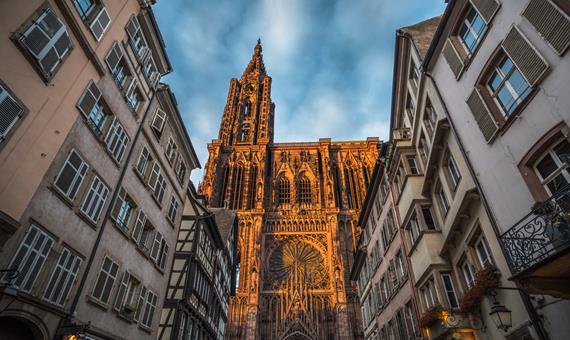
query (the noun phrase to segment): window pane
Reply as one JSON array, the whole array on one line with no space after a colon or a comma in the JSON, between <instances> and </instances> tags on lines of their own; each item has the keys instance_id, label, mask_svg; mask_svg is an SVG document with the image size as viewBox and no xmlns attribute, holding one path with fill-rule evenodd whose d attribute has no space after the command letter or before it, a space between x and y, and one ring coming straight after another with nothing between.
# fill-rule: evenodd
<instances>
[{"instance_id":1,"label":"window pane","mask_svg":"<svg viewBox=\"0 0 570 340\"><path fill-rule=\"evenodd\" d=\"M543 179L545 179L555 171L558 167L554 160L550 154L547 154L537 165L536 167L540 175Z\"/></svg>"},{"instance_id":2,"label":"window pane","mask_svg":"<svg viewBox=\"0 0 570 340\"><path fill-rule=\"evenodd\" d=\"M502 78L500 76L496 71L491 78L489 82L489 85L493 92L496 92L500 86L502 82Z\"/></svg>"}]
</instances>

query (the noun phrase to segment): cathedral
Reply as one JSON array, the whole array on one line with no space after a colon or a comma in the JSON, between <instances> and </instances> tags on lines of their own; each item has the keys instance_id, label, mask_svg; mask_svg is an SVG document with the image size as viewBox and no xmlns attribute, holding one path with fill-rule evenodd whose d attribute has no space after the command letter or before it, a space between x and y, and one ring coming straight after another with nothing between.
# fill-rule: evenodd
<instances>
[{"instance_id":1,"label":"cathedral","mask_svg":"<svg viewBox=\"0 0 570 340\"><path fill-rule=\"evenodd\" d=\"M250 340L283 339L341 340L362 338L360 309L355 286L349 281L349 271L360 233L357 222L380 146L379 138L369 138L363 141L333 141L329 138L322 138L315 142L274 143L274 122L275 106L271 99L271 77L267 74L262 55L262 47L259 39L252 57L240 79L231 79L218 137L208 145L209 157L199 191L206 196L210 207L226 207L235 211L239 221L238 229L236 293L230 299L225 338L231 340L246 339ZM320 124L311 117L306 117L309 124Z\"/></svg>"}]
</instances>

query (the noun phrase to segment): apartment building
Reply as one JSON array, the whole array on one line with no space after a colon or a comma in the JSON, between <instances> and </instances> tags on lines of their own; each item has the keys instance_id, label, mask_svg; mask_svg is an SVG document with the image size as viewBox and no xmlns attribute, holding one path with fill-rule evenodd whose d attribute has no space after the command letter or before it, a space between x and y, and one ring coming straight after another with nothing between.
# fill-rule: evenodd
<instances>
[{"instance_id":1,"label":"apartment building","mask_svg":"<svg viewBox=\"0 0 570 340\"><path fill-rule=\"evenodd\" d=\"M396 31L396 38L391 129L392 148L386 168L386 173L393 197L393 202L403 235L404 250L409 261L411 278L417 299L418 319L424 338L433 339L505 339L526 339L536 336L536 330L522 298L509 279L509 268L503 255L489 216L481 201L481 197L459 142L452 130L444 102L433 79L423 71L422 64L430 49L432 38L441 28L440 17L436 17ZM493 323L494 300L497 296L511 306L513 327L507 335ZM400 335L388 334L389 339L405 339Z\"/></svg>"},{"instance_id":2,"label":"apartment building","mask_svg":"<svg viewBox=\"0 0 570 340\"><path fill-rule=\"evenodd\" d=\"M166 298L162 310L158 339L223 339L228 316L228 302L235 280L234 266L236 246L237 218L233 211L223 208L205 208L204 197L191 188L188 190L183 212L182 223L178 236Z\"/></svg>"},{"instance_id":3,"label":"apartment building","mask_svg":"<svg viewBox=\"0 0 570 340\"><path fill-rule=\"evenodd\" d=\"M159 82L161 76L172 71L149 1L120 1L56 0L51 1L4 1L0 6L3 36L1 54L10 66L0 71L1 140L0 145L0 199L2 242L0 261L2 289L0 300L0 337L14 339L29 338L30 334L36 339L57 339L70 334L79 334L92 339L155 338L158 327L158 309L163 303L175 243L182 216L181 209L189 183L190 170L200 166L180 116L174 95L168 86Z\"/></svg>"},{"instance_id":4,"label":"apartment building","mask_svg":"<svg viewBox=\"0 0 570 340\"><path fill-rule=\"evenodd\" d=\"M421 337L417 320L416 307L406 254L407 255L390 188L385 171L388 158L384 156L375 166L370 184L358 223L364 229L355 258L354 265L351 272L351 279L357 282L358 291L361 305L364 334L364 339L378 340L383 339L416 339ZM384 153L389 154L389 148L385 147Z\"/></svg>"},{"instance_id":5,"label":"apartment building","mask_svg":"<svg viewBox=\"0 0 570 340\"><path fill-rule=\"evenodd\" d=\"M522 296L531 295L526 308L537 316L531 321L537 333L535 339L566 339L570 333L568 251L568 198L570 177L568 171L570 103L568 84L570 65L568 50L570 43L570 2L562 0L497 0L473 1L450 1L423 67L438 86L448 114L448 119L457 134L477 180L479 199L486 206L492 217L489 227L482 227L494 260L499 265L502 276L517 284ZM520 308L512 299L518 292L498 290L497 301L513 312L513 326L507 334L514 334L524 319L514 319ZM476 265L477 259L472 257L470 265ZM503 253L509 266L503 266Z\"/></svg>"}]
</instances>

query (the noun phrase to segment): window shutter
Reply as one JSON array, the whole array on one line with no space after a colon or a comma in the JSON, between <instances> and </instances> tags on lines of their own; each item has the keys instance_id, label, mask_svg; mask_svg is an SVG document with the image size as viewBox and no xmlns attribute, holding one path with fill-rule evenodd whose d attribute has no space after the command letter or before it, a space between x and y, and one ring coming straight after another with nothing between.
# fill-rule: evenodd
<instances>
[{"instance_id":1,"label":"window shutter","mask_svg":"<svg viewBox=\"0 0 570 340\"><path fill-rule=\"evenodd\" d=\"M488 25L500 7L500 3L496 0L471 0L471 2Z\"/></svg>"},{"instance_id":2,"label":"window shutter","mask_svg":"<svg viewBox=\"0 0 570 340\"><path fill-rule=\"evenodd\" d=\"M140 28L140 25L137 17L133 15L129 20L125 28L128 34L131 39L135 36L137 32Z\"/></svg>"},{"instance_id":3,"label":"window shutter","mask_svg":"<svg viewBox=\"0 0 570 340\"><path fill-rule=\"evenodd\" d=\"M24 44L27 48L30 53L38 59L41 51L46 47L49 42L49 39L35 24L22 40Z\"/></svg>"},{"instance_id":4,"label":"window shutter","mask_svg":"<svg viewBox=\"0 0 570 340\"><path fill-rule=\"evenodd\" d=\"M542 57L526 39L516 26L513 26L502 43L502 46L504 50L524 76L531 86L534 86L546 72L549 66Z\"/></svg>"},{"instance_id":5,"label":"window shutter","mask_svg":"<svg viewBox=\"0 0 570 340\"><path fill-rule=\"evenodd\" d=\"M101 93L96 85L93 80L91 80L85 90L83 94L78 101L77 106L80 110L85 116L89 116L95 106L98 102L101 97Z\"/></svg>"},{"instance_id":6,"label":"window shutter","mask_svg":"<svg viewBox=\"0 0 570 340\"><path fill-rule=\"evenodd\" d=\"M467 100L467 104L469 107L477 123L487 142L490 142L498 129L498 127L495 121L483 100L480 95L478 89L475 88Z\"/></svg>"},{"instance_id":7,"label":"window shutter","mask_svg":"<svg viewBox=\"0 0 570 340\"><path fill-rule=\"evenodd\" d=\"M160 248L162 241L162 235L157 231L155 231L155 235L153 244L150 256L152 260L156 262L158 265L159 261L159 255Z\"/></svg>"},{"instance_id":8,"label":"window shutter","mask_svg":"<svg viewBox=\"0 0 570 340\"><path fill-rule=\"evenodd\" d=\"M115 41L108 53L105 59L107 64L111 71L115 71L120 61L123 56L123 53L118 43L118 42Z\"/></svg>"},{"instance_id":9,"label":"window shutter","mask_svg":"<svg viewBox=\"0 0 570 340\"><path fill-rule=\"evenodd\" d=\"M123 275L121 283L117 292L117 294L115 300L114 309L120 312L122 307L125 295L127 288L130 275L126 270Z\"/></svg>"},{"instance_id":10,"label":"window shutter","mask_svg":"<svg viewBox=\"0 0 570 340\"><path fill-rule=\"evenodd\" d=\"M160 174L160 166L155 162L153 162L153 164L151 174L149 178L148 185L154 190Z\"/></svg>"},{"instance_id":11,"label":"window shutter","mask_svg":"<svg viewBox=\"0 0 570 340\"><path fill-rule=\"evenodd\" d=\"M24 110L9 94L6 90L0 87L0 142L4 140L9 131L10 131L17 121L23 114Z\"/></svg>"},{"instance_id":12,"label":"window shutter","mask_svg":"<svg viewBox=\"0 0 570 340\"><path fill-rule=\"evenodd\" d=\"M162 132L164 125L166 117L166 113L163 111L159 109L158 109L155 115L152 123L152 127L158 132Z\"/></svg>"},{"instance_id":13,"label":"window shutter","mask_svg":"<svg viewBox=\"0 0 570 340\"><path fill-rule=\"evenodd\" d=\"M136 243L138 243L140 239L142 232L143 229L147 219L145 215L142 210L139 210L135 224L134 228L133 229L132 236Z\"/></svg>"},{"instance_id":14,"label":"window shutter","mask_svg":"<svg viewBox=\"0 0 570 340\"><path fill-rule=\"evenodd\" d=\"M24 34L23 42L24 44L35 58L40 58L41 53L48 45L51 37L53 37L57 31L63 27L62 23L58 19L51 10L47 10L36 20L35 20L28 30Z\"/></svg>"},{"instance_id":15,"label":"window shutter","mask_svg":"<svg viewBox=\"0 0 570 340\"><path fill-rule=\"evenodd\" d=\"M100 41L103 35L109 26L111 22L109 15L105 7L103 7L92 22L90 26L90 29L97 41Z\"/></svg>"},{"instance_id":16,"label":"window shutter","mask_svg":"<svg viewBox=\"0 0 570 340\"><path fill-rule=\"evenodd\" d=\"M562 55L570 45L570 17L564 13L562 9L558 8L552 1L546 0L531 0L522 14L559 55Z\"/></svg>"},{"instance_id":17,"label":"window shutter","mask_svg":"<svg viewBox=\"0 0 570 340\"><path fill-rule=\"evenodd\" d=\"M464 67L464 63L458 51L451 40L447 39L442 52L447 62L455 76L456 79L458 79L462 72Z\"/></svg>"}]
</instances>

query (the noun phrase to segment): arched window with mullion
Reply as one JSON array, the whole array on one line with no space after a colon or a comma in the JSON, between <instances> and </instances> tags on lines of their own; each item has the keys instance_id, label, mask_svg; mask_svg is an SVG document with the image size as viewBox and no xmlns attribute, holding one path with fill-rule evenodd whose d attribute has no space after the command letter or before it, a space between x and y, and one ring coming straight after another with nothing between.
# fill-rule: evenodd
<instances>
[{"instance_id":1,"label":"arched window with mullion","mask_svg":"<svg viewBox=\"0 0 570 340\"><path fill-rule=\"evenodd\" d=\"M278 204L289 204L290 202L290 184L289 180L285 177L281 177L279 180L278 187Z\"/></svg>"},{"instance_id":2,"label":"arched window with mullion","mask_svg":"<svg viewBox=\"0 0 570 340\"><path fill-rule=\"evenodd\" d=\"M300 204L311 204L311 186L310 181L307 177L303 175L299 180L298 182L297 193L297 202Z\"/></svg>"}]
</instances>

